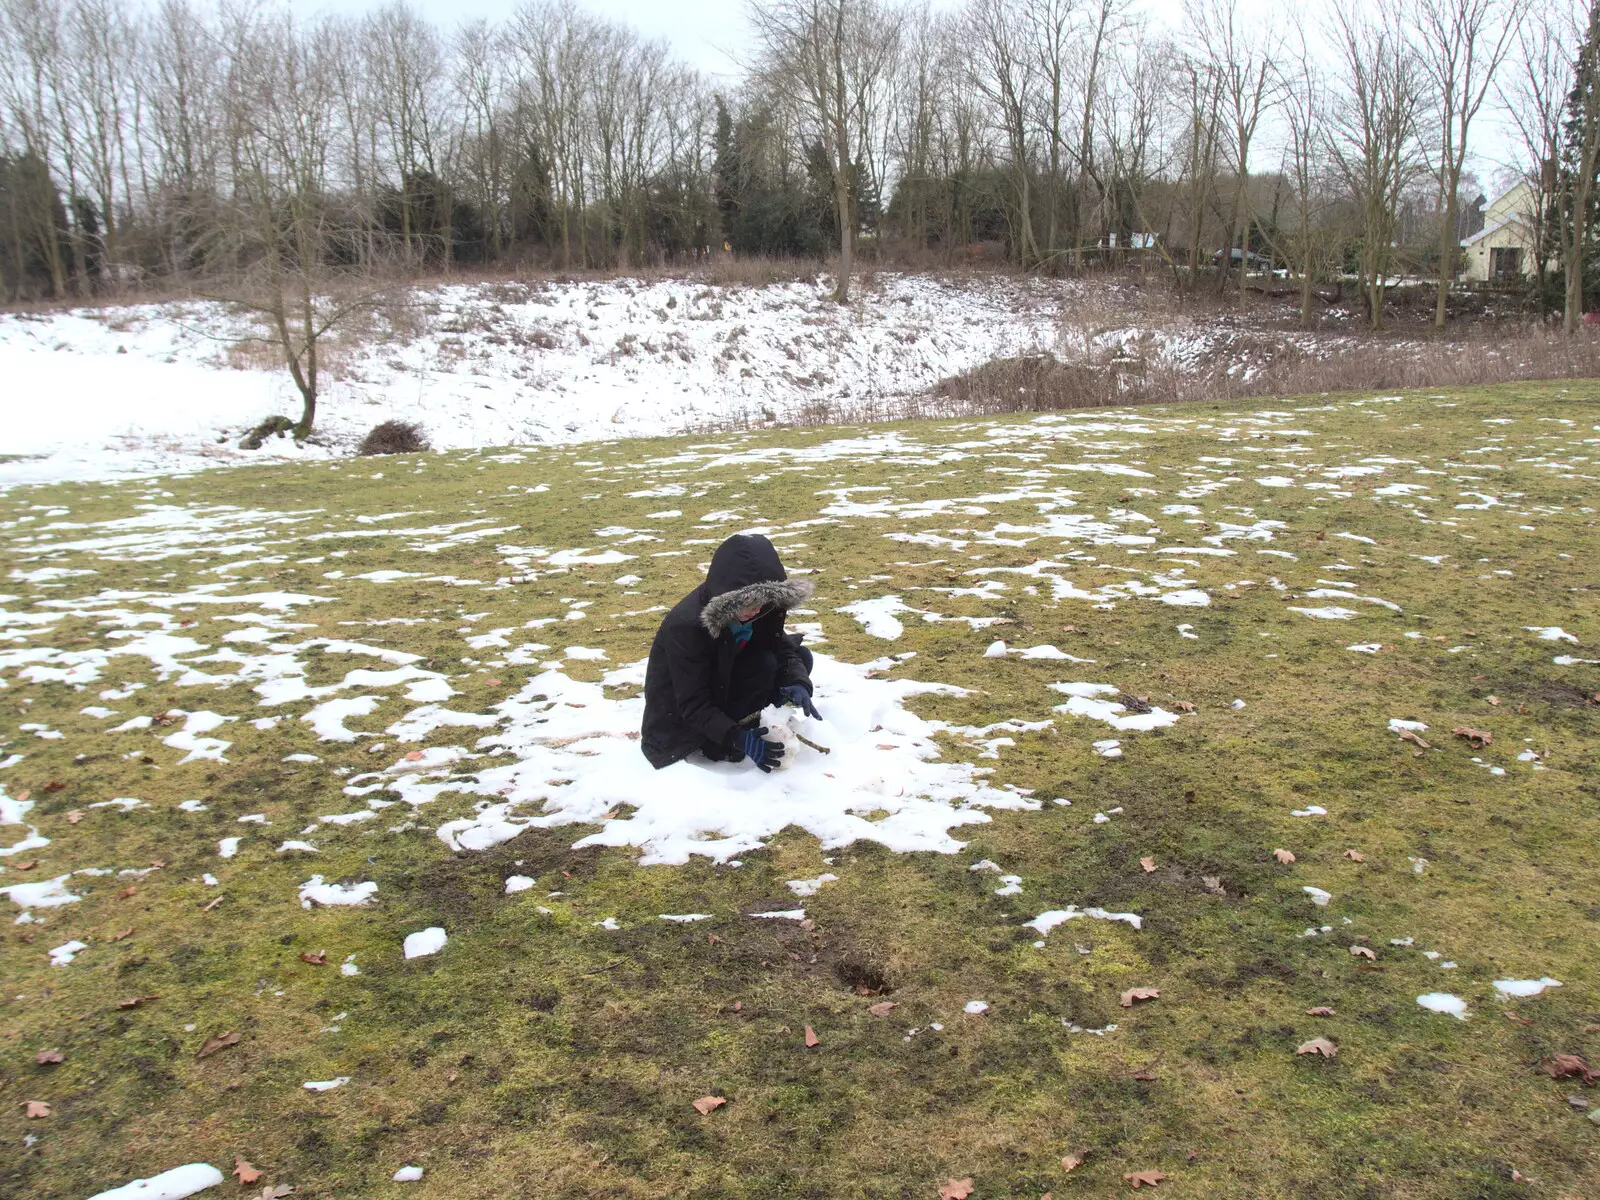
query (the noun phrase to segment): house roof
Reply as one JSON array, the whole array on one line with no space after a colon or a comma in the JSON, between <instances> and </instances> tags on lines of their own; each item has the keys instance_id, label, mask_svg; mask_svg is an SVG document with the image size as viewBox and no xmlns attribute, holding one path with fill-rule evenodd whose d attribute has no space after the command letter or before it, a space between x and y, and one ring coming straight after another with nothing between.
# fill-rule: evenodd
<instances>
[{"instance_id":1,"label":"house roof","mask_svg":"<svg viewBox=\"0 0 1600 1200\"><path fill-rule=\"evenodd\" d=\"M1518 191L1526 188L1531 189L1531 183L1526 179L1518 179L1489 201L1485 206L1486 210L1494 207Z\"/></svg>"},{"instance_id":2,"label":"house roof","mask_svg":"<svg viewBox=\"0 0 1600 1200\"><path fill-rule=\"evenodd\" d=\"M1519 214L1514 214L1468 237L1461 240L1460 245L1466 247L1489 237L1511 225L1518 225L1525 231L1531 234L1531 229Z\"/></svg>"}]
</instances>

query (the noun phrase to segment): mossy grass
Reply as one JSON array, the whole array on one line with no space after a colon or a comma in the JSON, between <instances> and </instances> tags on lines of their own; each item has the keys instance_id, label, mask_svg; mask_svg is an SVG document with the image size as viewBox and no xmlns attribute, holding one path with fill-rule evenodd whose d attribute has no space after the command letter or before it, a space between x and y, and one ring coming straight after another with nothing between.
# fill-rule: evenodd
<instances>
[{"instance_id":1,"label":"mossy grass","mask_svg":"<svg viewBox=\"0 0 1600 1200\"><path fill-rule=\"evenodd\" d=\"M793 827L732 865L638 866L634 851L571 848L592 826L533 829L484 853L451 853L431 829L473 805L449 794L416 812L316 832L317 857L273 852L323 815L360 807L333 770L370 771L411 747L317 740L299 702L268 711L247 684L184 686L125 656L85 689L3 672L8 795L29 790L46 847L6 859L0 887L88 867L161 868L141 878L73 877L82 900L5 931L0 1194L68 1200L185 1162L247 1160L305 1196L932 1198L946 1177L975 1176L979 1198L1114 1195L1125 1172L1159 1168L1173 1194L1214 1198L1563 1197L1600 1187L1600 1132L1566 1098L1600 1094L1536 1069L1555 1051L1600 1058L1597 669L1553 664L1556 653L1596 658L1596 384L1499 386L1353 407L1348 396L1140 411L1191 425L981 445L1029 416L242 468L142 482L21 488L0 496L7 563L98 571L39 583L0 579L14 613L106 589L163 595L226 581L231 592L290 590L327 598L292 610L296 636L340 637L419 654L459 690L450 708L483 713L541 669L465 639L504 627L518 640L605 648L608 661L567 664L580 679L644 656L660 612L695 584L715 542L734 530L812 520L842 486L862 500L982 500L980 515L850 516L779 539L788 564L815 571L826 652L853 662L915 649L892 673L971 688L907 702L920 714L962 724L1055 719L998 751L991 782L1033 790L1044 806L957 829L961 854L895 854L870 841L830 850ZM1036 501L1002 496L1038 463L1082 459L1141 463L1152 479L1074 472L1077 512L1143 511L1186 547L1208 531L1158 513L1213 455L1239 460L1227 489L1193 500L1207 523L1283 521L1272 542L1228 541L1238 555L1194 557L1188 576L1215 599L1203 609L1126 598L1107 611L1012 575L999 601L915 589L973 586L971 572L1087 549L1106 563L1157 570L1155 557L1051 539L930 548L883 535L1037 523ZM1249 420L1258 410L1293 411L1304 462L1394 456L1436 471L1432 505L1373 492L1412 468L1319 491L1256 484L1264 448L1297 440ZM153 506L262 512L243 541L206 537L168 555L59 547L83 539L135 534ZM1048 683L1076 678L1198 709L1169 729L1127 735L1056 713ZM225 761L180 762L161 730L108 734L108 724L173 707L233 715ZM947 614L1007 618L989 630L915 619L889 644L833 609L890 592ZM1291 611L1270 576L1303 594L1336 568L1404 612L1349 601L1359 618L1319 621ZM747 452L883 435L961 452L748 460ZM380 885L371 907L303 910L296 890L312 875ZM115 646L104 621L71 615L8 646ZM608 546L638 557L556 574L512 549ZM1079 919L1040 939L1023 922L1067 903L1140 913L1144 927ZM249 607L183 603L184 635L215 648ZM983 658L992 638L1054 644L1095 664ZM805 902L813 928L744 914L795 904L787 879L839 875ZM1488 981L1545 975L1564 985L1505 1006ZM450 931L442 954L404 961L403 935L434 924ZM1385 728L1391 716L1424 720L1435 748L1419 755ZM359 728L378 731L417 705L391 687ZM1468 999L1468 1021L1424 1012L1414 997L1437 989ZM501 531L482 538L391 531L476 520ZM967 866L987 856L1024 879L1017 896ZM334 683L354 663L310 654L308 684ZM45 950L75 937L90 944L69 967L50 967ZM478 731L443 728L418 745L473 745ZM1133 985L1160 988L1160 999L1127 1010L1117 997ZM233 1030L240 1044L197 1060L205 1036ZM1524 627L1560 625L1584 645L1543 642ZM1337 1059L1295 1056L1316 1035L1337 1041ZM1085 565L1064 572L1085 588L1121 578ZM1453 727L1492 729L1494 745L1475 753ZM597 537L604 526L651 531L660 543ZM427 1168L421 1185L389 1182L404 1162ZM944 754L977 762L980 748L950 736ZM536 889L506 897L509 874L536 875ZM237 858L217 858L218 839L245 834ZM1098 757L1092 741L1121 738L1123 758ZM300 1085L343 1075L350 1084L318 1095ZM121 701L96 697L126 681L147 685ZM690 1102L710 1093L729 1102L705 1117ZM111 797L139 797L147 808L90 808ZM25 1119L25 1100L51 1103L48 1119ZM712 913L680 926L658 913ZM1315 909L1305 885L1335 894Z\"/></svg>"}]
</instances>

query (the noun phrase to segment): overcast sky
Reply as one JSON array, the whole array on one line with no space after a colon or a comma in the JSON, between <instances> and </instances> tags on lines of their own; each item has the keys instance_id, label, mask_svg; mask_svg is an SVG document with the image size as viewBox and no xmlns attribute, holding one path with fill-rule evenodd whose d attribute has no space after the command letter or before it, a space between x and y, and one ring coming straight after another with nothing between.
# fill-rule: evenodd
<instances>
[{"instance_id":1,"label":"overcast sky","mask_svg":"<svg viewBox=\"0 0 1600 1200\"><path fill-rule=\"evenodd\" d=\"M738 77L740 61L747 56L750 36L744 0L578 0L584 9L629 25L648 38L666 40L677 57L717 80L730 81ZM1510 181L1504 168L1511 155L1509 139L1492 112L1484 111L1475 127L1469 169L1476 169L1486 190L1493 194ZM444 31L478 17L498 23L510 15L522 0L409 0L414 9ZM1305 0L1240 0L1241 15L1277 21L1281 27L1306 20L1312 5ZM357 14L382 7L386 0L288 0L291 9L303 18L324 13ZM1137 0L1135 7L1159 27L1181 28L1182 0ZM961 0L929 0L935 12L956 7ZM1387 3L1391 0L1365 0L1369 3ZM1263 163L1257 169L1271 169Z\"/></svg>"}]
</instances>

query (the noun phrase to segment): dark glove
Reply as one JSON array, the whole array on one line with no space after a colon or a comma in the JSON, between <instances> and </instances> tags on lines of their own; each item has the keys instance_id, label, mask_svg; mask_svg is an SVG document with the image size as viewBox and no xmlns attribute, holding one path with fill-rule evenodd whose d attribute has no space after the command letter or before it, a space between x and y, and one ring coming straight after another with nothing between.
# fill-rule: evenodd
<instances>
[{"instance_id":1,"label":"dark glove","mask_svg":"<svg viewBox=\"0 0 1600 1200\"><path fill-rule=\"evenodd\" d=\"M779 695L783 703L800 707L805 715L813 719L822 720L822 716L813 703L809 691L802 684L790 684L779 689Z\"/></svg>"},{"instance_id":2,"label":"dark glove","mask_svg":"<svg viewBox=\"0 0 1600 1200\"><path fill-rule=\"evenodd\" d=\"M764 773L769 773L779 765L778 761L784 756L785 751L782 743L765 740L763 736L768 732L767 726L749 729L741 729L737 732L734 743L734 748L741 751Z\"/></svg>"}]
</instances>

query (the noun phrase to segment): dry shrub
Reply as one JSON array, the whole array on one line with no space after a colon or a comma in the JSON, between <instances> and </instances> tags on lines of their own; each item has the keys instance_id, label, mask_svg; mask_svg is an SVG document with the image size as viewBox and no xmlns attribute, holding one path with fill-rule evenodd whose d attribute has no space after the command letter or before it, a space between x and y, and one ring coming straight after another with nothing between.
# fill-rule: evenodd
<instances>
[{"instance_id":1,"label":"dry shrub","mask_svg":"<svg viewBox=\"0 0 1600 1200\"><path fill-rule=\"evenodd\" d=\"M240 448L250 450L259 449L268 437L286 437L293 431L295 422L287 416L275 415L265 419L246 434L239 444Z\"/></svg>"},{"instance_id":2,"label":"dry shrub","mask_svg":"<svg viewBox=\"0 0 1600 1200\"><path fill-rule=\"evenodd\" d=\"M1343 336L1310 346L1268 331L1242 332L1217 342L1193 363L1175 362L1161 353L1158 339L1148 334L1111 348L1091 349L1084 359L1065 362L1048 353L996 359L938 383L928 394L905 401L898 416L927 417L1066 409L1350 391L1472 386L1529 380L1600 377L1600 337L1586 330L1573 338L1534 326L1507 333L1488 332L1450 340L1387 340L1374 336Z\"/></svg>"},{"instance_id":3,"label":"dry shrub","mask_svg":"<svg viewBox=\"0 0 1600 1200\"><path fill-rule=\"evenodd\" d=\"M357 454L363 456L421 452L429 449L429 444L421 427L416 423L391 419L376 426L364 437L357 450Z\"/></svg>"},{"instance_id":4,"label":"dry shrub","mask_svg":"<svg viewBox=\"0 0 1600 1200\"><path fill-rule=\"evenodd\" d=\"M716 253L709 262L690 272L694 277L703 278L714 285L759 287L777 283L815 280L821 263L813 260L756 256L734 256ZM669 271L660 272L661 277L669 278L682 275L683 271Z\"/></svg>"}]
</instances>

